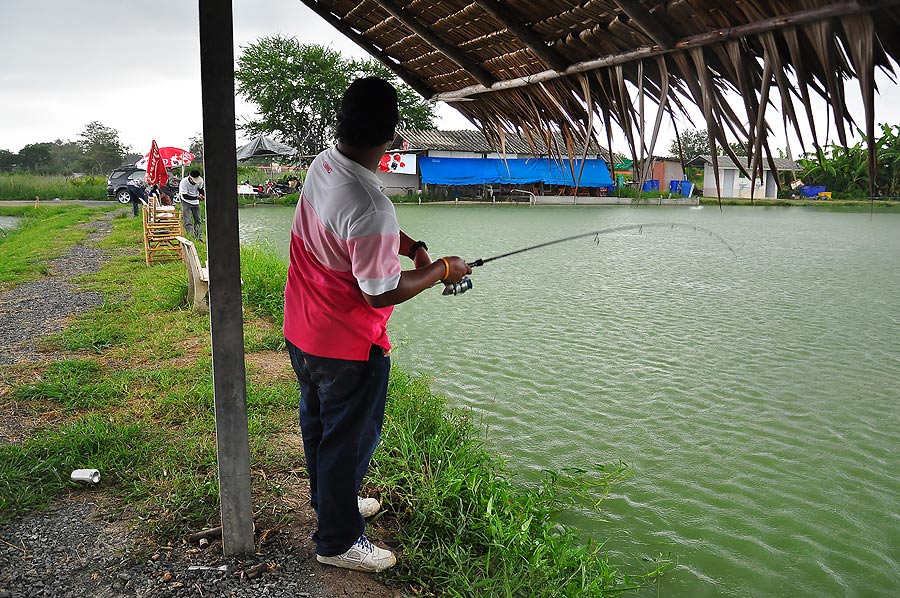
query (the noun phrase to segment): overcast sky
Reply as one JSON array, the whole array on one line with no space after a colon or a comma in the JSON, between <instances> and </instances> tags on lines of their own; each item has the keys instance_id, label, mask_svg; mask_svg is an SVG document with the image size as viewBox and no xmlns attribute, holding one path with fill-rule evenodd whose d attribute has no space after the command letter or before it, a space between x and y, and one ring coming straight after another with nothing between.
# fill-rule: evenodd
<instances>
[{"instance_id":1,"label":"overcast sky","mask_svg":"<svg viewBox=\"0 0 900 598\"><path fill-rule=\"evenodd\" d=\"M0 148L17 152L26 144L60 139L76 140L88 122L98 121L117 130L123 143L137 153L146 153L153 138L162 146L188 147L190 138L202 130L197 2L193 0L0 0ZM365 53L296 0L233 0L236 51L263 36L279 34L297 37L301 42L327 44L347 56L366 57ZM876 122L900 123L900 89L881 75L882 96L877 98ZM439 127L443 129L473 128L471 124L448 104L438 104ZM850 110L863 120L857 87L848 85ZM777 114L771 113L768 120L776 127L773 147L784 147L784 137ZM655 154L666 154L673 134L667 127L662 133ZM253 114L253 106L238 98L236 109L238 118ZM626 149L617 133L614 143L617 152ZM824 123L825 107L817 107L816 115ZM792 139L794 154L799 151ZM705 126L698 117L697 127Z\"/></svg>"}]
</instances>

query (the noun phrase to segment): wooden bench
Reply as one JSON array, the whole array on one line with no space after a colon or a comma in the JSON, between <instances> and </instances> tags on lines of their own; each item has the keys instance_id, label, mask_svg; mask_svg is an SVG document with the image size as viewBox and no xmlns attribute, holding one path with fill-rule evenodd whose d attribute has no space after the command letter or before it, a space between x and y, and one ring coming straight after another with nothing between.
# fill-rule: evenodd
<instances>
[{"instance_id":1,"label":"wooden bench","mask_svg":"<svg viewBox=\"0 0 900 598\"><path fill-rule=\"evenodd\" d=\"M209 308L208 301L209 281L208 262L206 267L202 267L196 248L191 240L181 236L176 236L182 251L182 256L186 266L188 282L188 302L194 311L206 312Z\"/></svg>"}]
</instances>

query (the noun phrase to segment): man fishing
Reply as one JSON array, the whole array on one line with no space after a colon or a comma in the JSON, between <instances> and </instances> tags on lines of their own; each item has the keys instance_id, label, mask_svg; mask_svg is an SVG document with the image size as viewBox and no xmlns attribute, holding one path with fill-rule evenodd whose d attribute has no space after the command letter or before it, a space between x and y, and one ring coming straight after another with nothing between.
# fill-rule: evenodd
<instances>
[{"instance_id":1,"label":"man fishing","mask_svg":"<svg viewBox=\"0 0 900 598\"><path fill-rule=\"evenodd\" d=\"M401 232L393 205L381 191L375 170L393 139L399 118L396 90L387 82L374 76L354 81L344 93L338 115L336 146L318 155L310 166L292 225L289 267L285 292L284 332L292 364L300 384L300 423L309 478L311 503L319 518L314 538L318 562L339 567L375 572L394 566L396 560L391 551L375 546L366 538L364 516L374 515L381 507L376 499L359 497L362 480L378 442L383 423L390 364L390 344L385 327L394 307L438 283L457 284L472 270L461 257L443 257L432 263L425 244ZM400 255L413 259L414 268L403 271Z\"/></svg>"}]
</instances>

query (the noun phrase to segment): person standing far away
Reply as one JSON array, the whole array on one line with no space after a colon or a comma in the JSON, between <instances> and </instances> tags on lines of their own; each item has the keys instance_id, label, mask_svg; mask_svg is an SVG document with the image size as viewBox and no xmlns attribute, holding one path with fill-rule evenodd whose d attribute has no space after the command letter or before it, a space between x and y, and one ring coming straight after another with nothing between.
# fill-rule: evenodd
<instances>
[{"instance_id":1,"label":"person standing far away","mask_svg":"<svg viewBox=\"0 0 900 598\"><path fill-rule=\"evenodd\" d=\"M194 169L190 171L189 176L181 180L179 187L179 193L182 199L183 220L186 234L189 234L201 242L203 241L203 230L200 203L205 197L203 183L199 170Z\"/></svg>"},{"instance_id":2,"label":"person standing far away","mask_svg":"<svg viewBox=\"0 0 900 598\"><path fill-rule=\"evenodd\" d=\"M133 212L133 217L137 217L139 213L139 207L142 203L146 206L148 199L145 180L138 178L127 180L126 186L130 194L131 201Z\"/></svg>"},{"instance_id":3,"label":"person standing far away","mask_svg":"<svg viewBox=\"0 0 900 598\"><path fill-rule=\"evenodd\" d=\"M381 435L386 401L391 347L385 327L394 307L438 283L457 283L472 269L457 255L432 262L424 242L414 241L400 229L393 204L381 191L375 172L384 153L393 140L399 116L396 90L384 79L369 77L355 80L344 93L337 118L337 145L319 154L310 165L292 224L289 267L285 291L284 330L287 346L300 388L300 424L309 479L311 505L317 514L316 559L323 564L376 573L396 564L392 552L374 545L366 538L364 518L379 512L378 500L359 496L362 481ZM411 258L414 268L402 271L400 256Z\"/></svg>"}]
</instances>

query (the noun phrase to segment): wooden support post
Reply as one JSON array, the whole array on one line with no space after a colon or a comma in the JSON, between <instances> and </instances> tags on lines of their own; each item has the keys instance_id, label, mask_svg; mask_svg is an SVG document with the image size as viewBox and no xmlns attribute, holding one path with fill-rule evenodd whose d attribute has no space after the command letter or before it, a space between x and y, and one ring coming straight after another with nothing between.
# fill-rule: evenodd
<instances>
[{"instance_id":1,"label":"wooden support post","mask_svg":"<svg viewBox=\"0 0 900 598\"><path fill-rule=\"evenodd\" d=\"M254 549L243 334L238 219L234 87L233 17L231 4L213 0L199 0L199 12L205 182L207 205L207 233L210 268L210 304L217 453L224 553L227 557L252 553Z\"/></svg>"}]
</instances>

